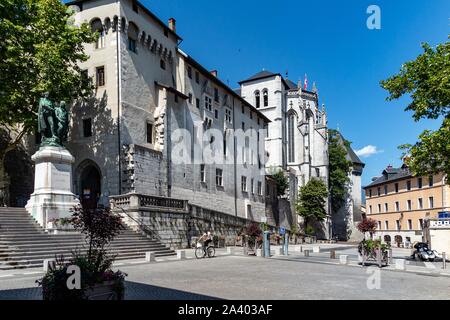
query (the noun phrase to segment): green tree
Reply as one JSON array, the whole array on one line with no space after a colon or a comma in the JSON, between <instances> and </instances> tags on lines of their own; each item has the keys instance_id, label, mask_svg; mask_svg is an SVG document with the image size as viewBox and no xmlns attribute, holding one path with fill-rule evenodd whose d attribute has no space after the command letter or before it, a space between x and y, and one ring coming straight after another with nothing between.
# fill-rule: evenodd
<instances>
[{"instance_id":1,"label":"green tree","mask_svg":"<svg viewBox=\"0 0 450 320\"><path fill-rule=\"evenodd\" d=\"M380 82L381 86L389 92L388 101L397 99L406 94L410 95L411 101L404 111L413 111L413 118L416 122L422 119L437 119L444 117L440 127L437 131L426 130L419 135L419 139L414 145L406 144L399 147L404 151L405 161L415 175L425 175L434 174L439 172L450 173L450 55L450 41L438 45L434 48L426 43L422 44L424 52L414 60L403 64L398 74Z\"/></svg>"},{"instance_id":2,"label":"green tree","mask_svg":"<svg viewBox=\"0 0 450 320\"><path fill-rule=\"evenodd\" d=\"M36 126L36 117L39 98L47 91L50 98L57 102L62 101L70 102L74 99L90 95L92 88L91 83L83 78L78 63L85 61L89 58L84 52L84 44L95 41L97 35L92 32L87 24L75 25L71 17L72 13L60 0L1 0L0 6L0 127L6 130L9 135L8 145L0 150L0 165L3 165L3 159L7 152L15 148L26 134L34 133Z\"/></svg>"},{"instance_id":3,"label":"green tree","mask_svg":"<svg viewBox=\"0 0 450 320\"><path fill-rule=\"evenodd\" d=\"M289 182L288 179L282 169L277 169L273 168L270 170L273 178L276 181L277 185L277 196L281 196L285 194L286 190L289 186Z\"/></svg>"},{"instance_id":4,"label":"green tree","mask_svg":"<svg viewBox=\"0 0 450 320\"><path fill-rule=\"evenodd\" d=\"M296 210L297 214L304 218L304 226L306 230L310 221L314 219L319 221L323 220L327 216L327 212L325 208L326 198L328 197L328 193L327 188L325 184L322 180L315 178L311 178L308 183L300 188L296 202Z\"/></svg>"},{"instance_id":5,"label":"green tree","mask_svg":"<svg viewBox=\"0 0 450 320\"><path fill-rule=\"evenodd\" d=\"M333 212L337 212L341 208L344 203L348 187L351 181L348 175L350 171L352 164L346 157L347 153L345 146L350 144L348 141L344 140L338 131L332 129L328 130L329 138L328 153L329 151L329 189L331 204Z\"/></svg>"}]
</instances>

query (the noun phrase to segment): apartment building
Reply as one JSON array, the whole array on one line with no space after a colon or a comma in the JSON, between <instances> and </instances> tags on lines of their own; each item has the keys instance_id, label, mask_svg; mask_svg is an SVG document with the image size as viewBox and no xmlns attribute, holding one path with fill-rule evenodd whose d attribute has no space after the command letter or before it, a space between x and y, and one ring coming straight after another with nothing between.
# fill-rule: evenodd
<instances>
[{"instance_id":1,"label":"apartment building","mask_svg":"<svg viewBox=\"0 0 450 320\"><path fill-rule=\"evenodd\" d=\"M377 230L375 236L380 238L386 242L396 243L403 245L417 241L422 241L425 220L438 218L441 213L450 211L450 188L446 181L446 175L442 173L423 177L416 177L412 175L409 169L405 164L398 168L394 168L390 165L383 171L381 176L374 178L372 183L364 187L366 198L366 216L371 218L377 221Z\"/></svg>"}]
</instances>

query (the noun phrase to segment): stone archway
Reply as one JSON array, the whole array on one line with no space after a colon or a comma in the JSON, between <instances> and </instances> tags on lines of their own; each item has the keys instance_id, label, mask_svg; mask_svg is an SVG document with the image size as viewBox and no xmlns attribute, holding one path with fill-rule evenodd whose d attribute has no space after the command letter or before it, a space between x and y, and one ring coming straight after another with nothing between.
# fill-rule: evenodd
<instances>
[{"instance_id":1,"label":"stone archway","mask_svg":"<svg viewBox=\"0 0 450 320\"><path fill-rule=\"evenodd\" d=\"M99 201L101 197L102 192L101 183L102 179L102 175L100 169L96 163L91 160L85 160L79 165L77 169L76 182L76 187L82 206L86 208L96 208Z\"/></svg>"}]
</instances>

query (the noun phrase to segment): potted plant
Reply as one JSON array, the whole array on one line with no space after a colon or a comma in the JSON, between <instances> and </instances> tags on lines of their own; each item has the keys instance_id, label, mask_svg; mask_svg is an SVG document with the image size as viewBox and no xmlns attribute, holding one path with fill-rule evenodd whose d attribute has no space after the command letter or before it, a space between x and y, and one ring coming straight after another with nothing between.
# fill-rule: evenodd
<instances>
[{"instance_id":1,"label":"potted plant","mask_svg":"<svg viewBox=\"0 0 450 320\"><path fill-rule=\"evenodd\" d=\"M360 242L358 246L358 250L359 254L362 258L363 263L369 260L378 261L381 263L388 264L388 252L390 248L389 244L384 244L379 240L367 239Z\"/></svg>"},{"instance_id":2,"label":"potted plant","mask_svg":"<svg viewBox=\"0 0 450 320\"><path fill-rule=\"evenodd\" d=\"M248 248L254 249L254 253L256 253L256 250L259 244L262 243L262 231L258 223L253 222L248 225L247 226L245 232L247 236L247 242Z\"/></svg>"},{"instance_id":3,"label":"potted plant","mask_svg":"<svg viewBox=\"0 0 450 320\"><path fill-rule=\"evenodd\" d=\"M79 207L75 207L70 222L74 229L79 231L86 236L86 241L87 247L84 251L73 252L73 257L66 262L63 256L56 259L56 265L48 270L42 279L37 281L43 290L43 300L102 300L106 299L111 300L121 300L124 296L124 285L126 274L120 271L113 272L112 267L115 257L108 254L105 246L117 236L124 227L119 215L111 212L109 208L86 209ZM68 281L72 274L68 270L75 265L80 272L79 279L80 287L73 289L68 287Z\"/></svg>"}]
</instances>

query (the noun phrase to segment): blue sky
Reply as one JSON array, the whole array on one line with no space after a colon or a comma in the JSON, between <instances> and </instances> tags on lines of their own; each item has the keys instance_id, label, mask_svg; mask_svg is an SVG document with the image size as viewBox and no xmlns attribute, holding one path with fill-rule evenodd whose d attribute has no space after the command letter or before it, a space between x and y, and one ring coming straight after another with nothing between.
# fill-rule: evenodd
<instances>
[{"instance_id":1,"label":"blue sky","mask_svg":"<svg viewBox=\"0 0 450 320\"><path fill-rule=\"evenodd\" d=\"M403 63L414 58L421 53L420 42L427 42L433 45L446 41L450 30L450 1L433 0L383 1L378 0L316 1L293 0L289 1L229 1L194 0L190 1L170 0L142 0L144 4L164 21L171 17L177 19L177 31L184 40L180 47L209 69L217 69L220 78L232 87L237 87L237 82L263 69L284 74L288 69L289 79L295 82L307 74L310 87L315 80L319 91L320 103L326 103L330 128L338 127L345 137L352 142L352 146L356 151L368 146L374 146L378 152L362 159L366 164L362 185L368 184L373 176L378 175L388 164L401 165L399 144L415 142L418 135L425 129L436 129L440 122L432 121L413 122L410 114L403 111L409 99L405 98L394 102L385 101L387 94L379 85L379 81L397 72ZM370 4L377 4L381 10L381 30L369 30L366 26L367 15L366 10ZM375 148L367 147L368 153Z\"/></svg>"}]
</instances>

